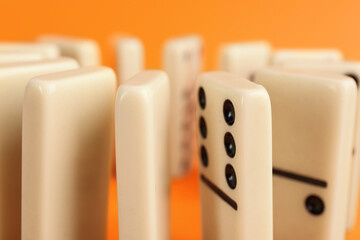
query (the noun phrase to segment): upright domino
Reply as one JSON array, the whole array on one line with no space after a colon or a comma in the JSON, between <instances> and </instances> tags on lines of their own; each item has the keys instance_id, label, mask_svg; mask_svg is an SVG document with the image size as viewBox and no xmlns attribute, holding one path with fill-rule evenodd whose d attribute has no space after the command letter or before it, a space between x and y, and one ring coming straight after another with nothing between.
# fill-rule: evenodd
<instances>
[{"instance_id":1,"label":"upright domino","mask_svg":"<svg viewBox=\"0 0 360 240\"><path fill-rule=\"evenodd\" d=\"M64 58L60 58L56 60L48 60L20 63L0 64L0 144L0 239L21 240L21 163L22 131L22 106L25 87L29 80L36 76L48 73L73 69L78 67L76 61Z\"/></svg>"},{"instance_id":2,"label":"upright domino","mask_svg":"<svg viewBox=\"0 0 360 240\"><path fill-rule=\"evenodd\" d=\"M340 62L343 58L342 52L337 49L281 49L276 51L271 58L271 65L276 66L280 66L287 62L309 62L307 61L316 62Z\"/></svg>"},{"instance_id":3,"label":"upright domino","mask_svg":"<svg viewBox=\"0 0 360 240\"><path fill-rule=\"evenodd\" d=\"M141 40L133 37L120 37L115 40L116 49L117 71L119 84L124 82L140 72L144 69L144 49Z\"/></svg>"},{"instance_id":4,"label":"upright domino","mask_svg":"<svg viewBox=\"0 0 360 240\"><path fill-rule=\"evenodd\" d=\"M37 61L45 59L44 55L42 53L34 51L0 51L0 64L3 64L20 62Z\"/></svg>"},{"instance_id":5,"label":"upright domino","mask_svg":"<svg viewBox=\"0 0 360 240\"><path fill-rule=\"evenodd\" d=\"M48 43L57 45L60 49L61 55L74 58L82 66L97 66L101 64L101 55L99 46L96 41L90 39L61 36L51 35L43 35L38 38L38 41L44 43Z\"/></svg>"},{"instance_id":6,"label":"upright domino","mask_svg":"<svg viewBox=\"0 0 360 240\"><path fill-rule=\"evenodd\" d=\"M360 163L360 97L360 90L358 86L357 101L357 111L355 119L355 127L353 145L353 153L351 157L352 161L351 166L351 174L349 200L348 209L347 230L351 230L355 226L357 215L358 204L359 190L359 186L360 177L359 179ZM360 62L339 61L339 62L297 62L287 62L283 64L283 68L302 70L322 71L329 72L346 75L354 79L357 85L359 85L360 73Z\"/></svg>"},{"instance_id":7,"label":"upright domino","mask_svg":"<svg viewBox=\"0 0 360 240\"><path fill-rule=\"evenodd\" d=\"M250 79L256 70L266 67L269 63L272 50L271 46L268 42L262 41L256 42L233 43L225 45L221 48L220 55L220 70L229 72L233 73L245 78Z\"/></svg>"},{"instance_id":8,"label":"upright domino","mask_svg":"<svg viewBox=\"0 0 360 240\"><path fill-rule=\"evenodd\" d=\"M118 197L119 239L164 240L169 239L169 217L170 179L169 166L167 158L167 150L169 95L169 84L167 75L161 71L146 71L135 76L121 85L117 91L115 118L116 146L117 189Z\"/></svg>"},{"instance_id":9,"label":"upright domino","mask_svg":"<svg viewBox=\"0 0 360 240\"><path fill-rule=\"evenodd\" d=\"M171 105L170 112L170 123L169 127L170 131L169 148L169 158L171 162L171 175L174 177L180 177L190 171L193 164L194 140L194 129L195 93L196 79L201 70L202 64L202 40L196 36L189 36L170 40L164 45L163 60L164 68L169 76L170 82L170 91L171 89L170 100Z\"/></svg>"},{"instance_id":10,"label":"upright domino","mask_svg":"<svg viewBox=\"0 0 360 240\"><path fill-rule=\"evenodd\" d=\"M230 240L234 239L253 240L273 240L272 189L272 158L271 127L271 109L269 97L265 89L261 86L233 74L222 72L211 72L200 75L198 82L197 118L199 126L198 131L200 187L202 234L202 240Z\"/></svg>"},{"instance_id":11,"label":"upright domino","mask_svg":"<svg viewBox=\"0 0 360 240\"><path fill-rule=\"evenodd\" d=\"M327 240L345 240L346 210L348 197L350 168L356 107L356 85L352 79L341 75L324 73L289 71L274 69L267 69L258 72L255 76L254 81L264 86L269 94L272 106L273 134L273 151L274 239L281 240L302 240L306 239Z\"/></svg>"},{"instance_id":12,"label":"upright domino","mask_svg":"<svg viewBox=\"0 0 360 240\"><path fill-rule=\"evenodd\" d=\"M45 59L54 59L59 57L60 55L60 51L58 47L54 44L46 43L41 43L21 42L0 42L0 52L14 51L29 52L35 52L39 53L44 56L42 57Z\"/></svg>"},{"instance_id":13,"label":"upright domino","mask_svg":"<svg viewBox=\"0 0 360 240\"><path fill-rule=\"evenodd\" d=\"M86 67L73 70L40 76L32 79L27 86L24 99L23 116L22 187L22 240L76 240L83 239L92 240L105 239L107 226L107 207L111 152L112 152L114 104L116 85L115 73L111 69L103 67Z\"/></svg>"}]
</instances>

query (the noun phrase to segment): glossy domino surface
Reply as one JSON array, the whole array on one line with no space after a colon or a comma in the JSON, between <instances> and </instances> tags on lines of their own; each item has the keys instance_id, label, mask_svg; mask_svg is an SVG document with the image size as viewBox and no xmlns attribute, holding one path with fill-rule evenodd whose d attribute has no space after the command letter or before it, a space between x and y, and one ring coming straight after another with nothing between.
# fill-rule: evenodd
<instances>
[{"instance_id":1,"label":"glossy domino surface","mask_svg":"<svg viewBox=\"0 0 360 240\"><path fill-rule=\"evenodd\" d=\"M22 111L25 88L30 79L36 76L44 74L77 68L78 64L74 60L67 58L61 58L54 60L44 60L31 62L0 64L0 133L0 239L12 239L17 240L21 238L21 179L22 135Z\"/></svg>"},{"instance_id":2,"label":"glossy domino surface","mask_svg":"<svg viewBox=\"0 0 360 240\"><path fill-rule=\"evenodd\" d=\"M169 82L167 75L161 71L145 71L134 76L119 87L117 94L115 119L117 184L119 235L119 239L165 240L169 239L169 219L170 181L169 162L167 156L168 136Z\"/></svg>"},{"instance_id":3,"label":"glossy domino surface","mask_svg":"<svg viewBox=\"0 0 360 240\"><path fill-rule=\"evenodd\" d=\"M222 72L211 72L200 75L197 86L197 111L199 167L202 233L202 240L235 239L273 239L272 198L271 123L271 112L269 96L264 88L234 74Z\"/></svg>"},{"instance_id":4,"label":"glossy domino surface","mask_svg":"<svg viewBox=\"0 0 360 240\"><path fill-rule=\"evenodd\" d=\"M40 76L32 79L27 86L24 99L23 115L22 188L22 240L66 239L70 240L87 239L104 239L106 235L107 218L108 189L110 170L110 163L113 141L114 104L116 87L116 79L115 74L110 68L102 67L88 67Z\"/></svg>"},{"instance_id":5,"label":"glossy domino surface","mask_svg":"<svg viewBox=\"0 0 360 240\"><path fill-rule=\"evenodd\" d=\"M356 85L352 79L338 74L294 71L289 71L274 69L268 69L257 72L253 81L265 87L269 94L272 106L273 140L274 235L277 240L294 239L340 240L345 238L346 214L349 189L351 158L356 107Z\"/></svg>"}]
</instances>

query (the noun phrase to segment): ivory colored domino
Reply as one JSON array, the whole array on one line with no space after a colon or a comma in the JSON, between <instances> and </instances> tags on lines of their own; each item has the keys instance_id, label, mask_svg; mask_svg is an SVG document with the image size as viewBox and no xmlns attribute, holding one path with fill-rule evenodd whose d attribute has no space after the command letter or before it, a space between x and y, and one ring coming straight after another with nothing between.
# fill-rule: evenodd
<instances>
[{"instance_id":1,"label":"ivory colored domino","mask_svg":"<svg viewBox=\"0 0 360 240\"><path fill-rule=\"evenodd\" d=\"M356 85L351 78L336 74L268 69L257 72L253 81L264 86L269 93L272 106L273 141L274 239L281 240L302 240L306 239L327 240L345 240L346 214L347 210L349 187L348 189L352 152L357 98Z\"/></svg>"},{"instance_id":2,"label":"ivory colored domino","mask_svg":"<svg viewBox=\"0 0 360 240\"><path fill-rule=\"evenodd\" d=\"M115 116L117 185L118 201L119 239L164 240L169 240L169 216L170 182L169 163L167 159L167 149L169 97L169 84L167 75L161 71L146 71L136 75L121 85L117 92Z\"/></svg>"},{"instance_id":3,"label":"ivory colored domino","mask_svg":"<svg viewBox=\"0 0 360 240\"><path fill-rule=\"evenodd\" d=\"M77 68L78 64L72 59L61 58L54 60L38 61L23 63L0 64L0 134L0 227L0 239L21 240L21 157L22 135L22 106L25 87L29 80L35 76L54 72Z\"/></svg>"},{"instance_id":4,"label":"ivory colored domino","mask_svg":"<svg viewBox=\"0 0 360 240\"><path fill-rule=\"evenodd\" d=\"M21 62L36 61L43 60L45 59L43 54L39 52L29 51L0 51L0 64L12 63Z\"/></svg>"},{"instance_id":5,"label":"ivory colored domino","mask_svg":"<svg viewBox=\"0 0 360 240\"><path fill-rule=\"evenodd\" d=\"M124 82L140 72L144 70L144 52L143 45L140 39L132 37L120 37L116 39L116 52L117 66L118 80L119 84Z\"/></svg>"},{"instance_id":6,"label":"ivory colored domino","mask_svg":"<svg viewBox=\"0 0 360 240\"><path fill-rule=\"evenodd\" d=\"M194 141L194 127L195 105L195 94L196 79L201 70L202 64L202 40L196 36L189 36L170 40L164 45L163 56L163 60L164 68L169 76L171 93L170 96L171 107L170 112L170 122L169 157L171 164L171 175L174 177L181 177L190 171L193 165Z\"/></svg>"},{"instance_id":7,"label":"ivory colored domino","mask_svg":"<svg viewBox=\"0 0 360 240\"><path fill-rule=\"evenodd\" d=\"M23 118L22 197L22 240L76 240L83 239L94 240L106 238L108 192L113 129L114 105L116 86L116 79L115 74L110 68L102 67L86 67L78 69L40 76L32 79L27 86L24 98Z\"/></svg>"},{"instance_id":8,"label":"ivory colored domino","mask_svg":"<svg viewBox=\"0 0 360 240\"><path fill-rule=\"evenodd\" d=\"M274 52L271 61L271 65L276 66L280 66L287 62L304 62L308 61L315 62L339 62L343 60L343 56L342 52L337 49L281 49Z\"/></svg>"},{"instance_id":9,"label":"ivory colored domino","mask_svg":"<svg viewBox=\"0 0 360 240\"><path fill-rule=\"evenodd\" d=\"M60 50L55 44L41 43L21 42L0 42L0 52L15 51L37 52L41 54L42 54L45 59L54 59L59 57L60 55Z\"/></svg>"},{"instance_id":10,"label":"ivory colored domino","mask_svg":"<svg viewBox=\"0 0 360 240\"><path fill-rule=\"evenodd\" d=\"M221 48L220 55L220 69L228 72L233 73L245 78L250 79L256 70L266 67L269 63L272 49L269 43L264 41L253 42L233 43L225 45Z\"/></svg>"},{"instance_id":11,"label":"ivory colored domino","mask_svg":"<svg viewBox=\"0 0 360 240\"><path fill-rule=\"evenodd\" d=\"M273 240L272 189L272 174L271 109L269 97L265 89L261 86L251 82L234 74L223 72L211 72L200 75L198 82L197 120L199 125L198 130L198 140L200 187L202 239L207 240L228 240L232 239L255 240Z\"/></svg>"},{"instance_id":12,"label":"ivory colored domino","mask_svg":"<svg viewBox=\"0 0 360 240\"><path fill-rule=\"evenodd\" d=\"M39 42L45 43L49 43L57 45L60 49L61 55L69 57L76 59L81 66L97 66L101 64L101 55L99 46L96 41L90 39L82 38L71 37L52 35L43 35L38 38Z\"/></svg>"},{"instance_id":13,"label":"ivory colored domino","mask_svg":"<svg viewBox=\"0 0 360 240\"><path fill-rule=\"evenodd\" d=\"M355 119L355 127L353 145L353 154L351 157L352 161L351 166L351 170L350 191L348 209L347 230L351 230L355 226L357 215L358 203L359 191L359 187L360 155L359 151L360 147L360 93L358 87L357 100L357 111ZM325 63L319 62L315 63L299 62L298 63L292 62L288 62L283 65L284 68L302 70L322 71L329 72L346 75L352 77L357 84L359 84L360 74L360 62L353 62L343 61L341 62L337 62Z\"/></svg>"}]
</instances>

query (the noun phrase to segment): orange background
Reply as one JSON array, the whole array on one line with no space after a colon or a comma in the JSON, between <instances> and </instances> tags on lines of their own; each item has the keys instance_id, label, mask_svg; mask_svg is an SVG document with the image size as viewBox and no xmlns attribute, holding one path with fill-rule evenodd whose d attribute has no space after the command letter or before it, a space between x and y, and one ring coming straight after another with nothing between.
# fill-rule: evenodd
<instances>
[{"instance_id":1,"label":"orange background","mask_svg":"<svg viewBox=\"0 0 360 240\"><path fill-rule=\"evenodd\" d=\"M109 42L109 36L114 33L128 33L139 37L144 41L146 52L146 68L161 68L161 55L162 45L166 38L192 33L197 33L203 36L205 42L206 70L216 68L217 50L220 44L224 42L263 39L269 40L275 48L282 47L335 47L342 50L346 58L355 60L360 58L360 33L359 29L360 17L360 2L355 0L334 1L330 0L274 0L270 1L250 0L215 1L211 0L183 0L179 1L161 0L142 1L138 0L127 1L103 0L96 1L74 0L50 0L8 1L0 0L0 40L33 40L41 33L56 33L93 38L99 42L103 51L103 61L105 65L114 66L113 50ZM190 175L181 180L173 181L171 196L171 223L172 239L200 239L200 226L198 185L196 169ZM116 189L114 179L111 183L110 201L109 230L108 239L117 239L116 212ZM360 222L357 228L348 234L347 240L360 239Z\"/></svg>"}]
</instances>

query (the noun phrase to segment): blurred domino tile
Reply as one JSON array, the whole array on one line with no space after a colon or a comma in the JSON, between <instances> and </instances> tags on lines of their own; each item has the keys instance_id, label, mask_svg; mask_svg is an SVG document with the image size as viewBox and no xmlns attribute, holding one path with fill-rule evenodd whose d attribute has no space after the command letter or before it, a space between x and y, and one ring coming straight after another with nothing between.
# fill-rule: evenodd
<instances>
[{"instance_id":1,"label":"blurred domino tile","mask_svg":"<svg viewBox=\"0 0 360 240\"><path fill-rule=\"evenodd\" d=\"M119 84L123 83L138 73L144 70L144 48L142 43L140 39L133 37L123 36L119 36L121 37L116 37L115 41L116 63L116 67L118 76L118 80Z\"/></svg>"},{"instance_id":2,"label":"blurred domino tile","mask_svg":"<svg viewBox=\"0 0 360 240\"><path fill-rule=\"evenodd\" d=\"M18 51L12 50L14 51L0 51L0 64L13 63L20 62L24 62L41 60L45 59L44 55L39 52L33 51Z\"/></svg>"},{"instance_id":3,"label":"blurred domino tile","mask_svg":"<svg viewBox=\"0 0 360 240\"><path fill-rule=\"evenodd\" d=\"M71 57L78 61L80 66L97 66L101 64L101 56L100 49L97 42L91 39L79 38L62 36L52 35L43 35L38 38L38 42L45 43L54 44L58 46L62 55L64 56Z\"/></svg>"},{"instance_id":4,"label":"blurred domino tile","mask_svg":"<svg viewBox=\"0 0 360 240\"><path fill-rule=\"evenodd\" d=\"M337 49L280 49L275 51L271 59L271 65L276 66L281 66L286 63L293 62L326 62L330 63L333 62L337 62L343 60L343 56L342 52Z\"/></svg>"},{"instance_id":5,"label":"blurred domino tile","mask_svg":"<svg viewBox=\"0 0 360 240\"><path fill-rule=\"evenodd\" d=\"M255 71L265 67L269 65L272 51L272 47L268 42L264 41L259 41L255 42L246 42L234 43L226 44L221 47L220 54L220 70L221 70L236 74L240 76L245 78L250 79L255 72Z\"/></svg>"},{"instance_id":6,"label":"blurred domino tile","mask_svg":"<svg viewBox=\"0 0 360 240\"><path fill-rule=\"evenodd\" d=\"M202 68L203 56L203 46L202 39L198 36L189 36L171 39L164 44L163 51L163 67L169 76L170 84L170 98L171 106L170 110L169 137L169 145L168 149L171 166L171 175L176 178L183 176L191 170L193 165L194 126L195 102L195 91L196 79Z\"/></svg>"},{"instance_id":7,"label":"blurred domino tile","mask_svg":"<svg viewBox=\"0 0 360 240\"><path fill-rule=\"evenodd\" d=\"M42 55L43 55L44 59L54 59L59 57L60 56L60 52L59 48L55 44L47 43L42 43L22 42L0 42L0 52L7 51L31 52L36 52Z\"/></svg>"}]
</instances>

